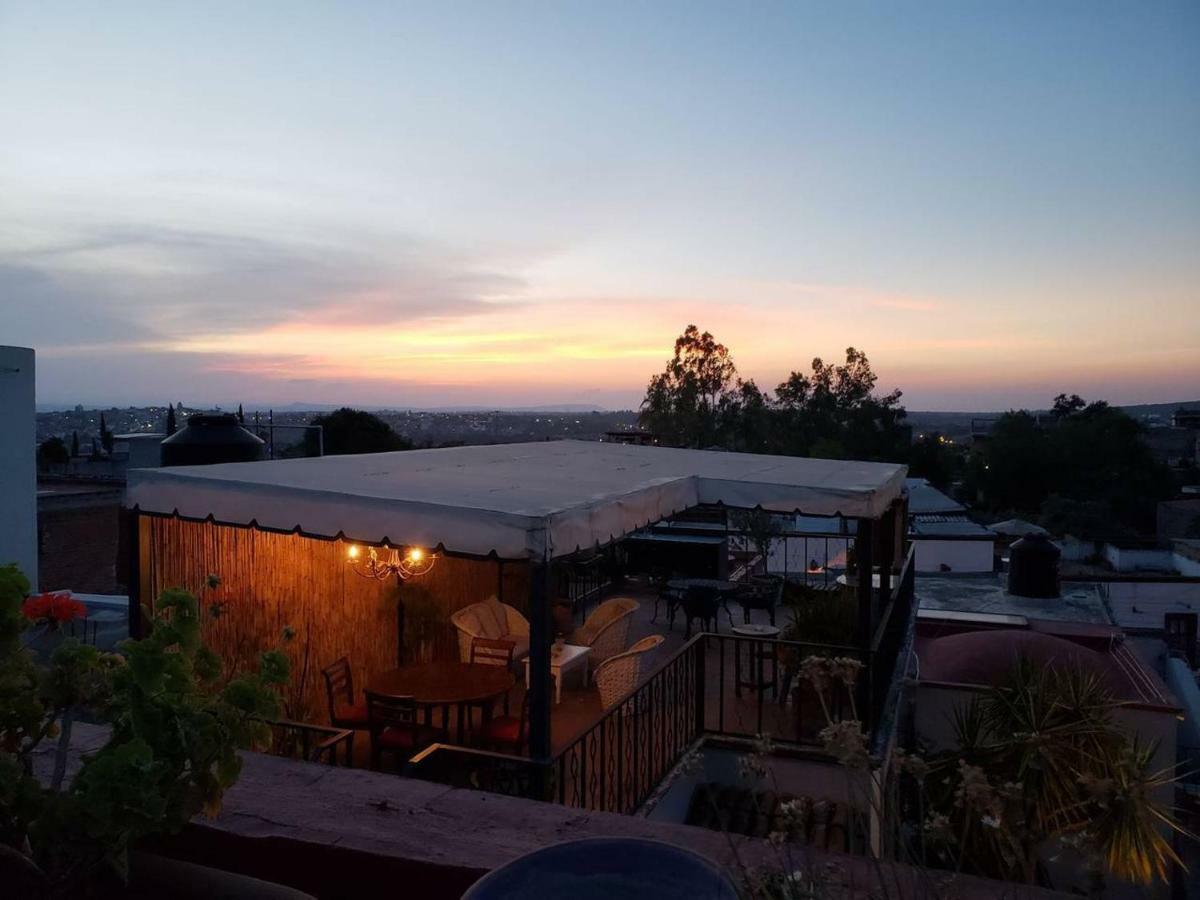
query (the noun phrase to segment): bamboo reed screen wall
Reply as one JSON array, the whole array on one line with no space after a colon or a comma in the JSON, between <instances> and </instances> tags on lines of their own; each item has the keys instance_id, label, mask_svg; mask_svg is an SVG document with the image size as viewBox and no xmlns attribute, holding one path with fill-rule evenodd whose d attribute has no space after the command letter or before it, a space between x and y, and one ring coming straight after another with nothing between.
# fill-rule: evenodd
<instances>
[{"instance_id":1,"label":"bamboo reed screen wall","mask_svg":"<svg viewBox=\"0 0 1200 900\"><path fill-rule=\"evenodd\" d=\"M260 651L280 645L285 626L295 630L295 637L285 646L292 660L292 680L287 699L287 716L300 720L326 721L326 702L320 670L344 654L350 658L357 691L376 673L396 666L397 634L394 578L384 582L359 576L346 564L348 543L174 518L146 517L142 519L141 598L146 607L166 588L182 587L199 593L204 618L206 643L225 660L229 672L252 669ZM458 654L455 631L448 618L454 611L497 593L503 575L502 599L527 614L529 566L523 563L486 561L443 556L430 572L407 583L403 589L426 589L445 617L434 644L434 658L453 658ZM204 588L209 573L220 576L221 584L215 589ZM211 615L213 604L219 604L219 615Z\"/></svg>"}]
</instances>

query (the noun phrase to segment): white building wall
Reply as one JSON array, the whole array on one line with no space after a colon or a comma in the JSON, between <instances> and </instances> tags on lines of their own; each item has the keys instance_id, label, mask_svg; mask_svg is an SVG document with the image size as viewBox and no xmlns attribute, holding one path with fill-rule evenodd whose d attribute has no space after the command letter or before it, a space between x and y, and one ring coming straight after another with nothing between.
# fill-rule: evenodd
<instances>
[{"instance_id":1,"label":"white building wall","mask_svg":"<svg viewBox=\"0 0 1200 900\"><path fill-rule=\"evenodd\" d=\"M994 568L994 542L990 540L942 540L919 538L911 540L916 549L915 563L917 572L934 572L945 571L941 566L945 566L952 572L992 572Z\"/></svg>"},{"instance_id":2,"label":"white building wall","mask_svg":"<svg viewBox=\"0 0 1200 900\"><path fill-rule=\"evenodd\" d=\"M0 444L0 564L16 563L36 588L37 577L36 421L35 412L35 355L33 349L0 346Z\"/></svg>"}]
</instances>

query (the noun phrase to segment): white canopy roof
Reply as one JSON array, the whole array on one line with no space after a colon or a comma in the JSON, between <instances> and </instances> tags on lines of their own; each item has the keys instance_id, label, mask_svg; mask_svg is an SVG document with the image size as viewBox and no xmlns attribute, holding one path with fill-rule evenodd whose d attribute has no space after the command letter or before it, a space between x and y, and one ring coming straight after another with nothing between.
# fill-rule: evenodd
<instances>
[{"instance_id":1,"label":"white canopy roof","mask_svg":"<svg viewBox=\"0 0 1200 900\"><path fill-rule=\"evenodd\" d=\"M704 503L821 515L878 518L901 493L906 469L900 465L572 441L461 447L375 454L134 470L128 473L127 504L145 511L264 527L397 545L443 546L446 550L508 558L555 556L603 543L682 510Z\"/></svg>"}]
</instances>

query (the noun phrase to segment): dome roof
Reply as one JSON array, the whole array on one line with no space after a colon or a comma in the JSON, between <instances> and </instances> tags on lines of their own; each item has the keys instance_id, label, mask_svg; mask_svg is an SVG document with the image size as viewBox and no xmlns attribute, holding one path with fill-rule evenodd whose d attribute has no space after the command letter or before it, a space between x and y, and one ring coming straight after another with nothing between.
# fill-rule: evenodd
<instances>
[{"instance_id":1,"label":"dome roof","mask_svg":"<svg viewBox=\"0 0 1200 900\"><path fill-rule=\"evenodd\" d=\"M1112 668L1105 655L1054 635L1018 629L994 629L973 631L934 638L926 642L920 652L920 676L922 680L974 685L994 685L1005 680L1020 657L1025 657L1040 667L1077 666L1100 676L1111 687L1115 687Z\"/></svg>"}]
</instances>

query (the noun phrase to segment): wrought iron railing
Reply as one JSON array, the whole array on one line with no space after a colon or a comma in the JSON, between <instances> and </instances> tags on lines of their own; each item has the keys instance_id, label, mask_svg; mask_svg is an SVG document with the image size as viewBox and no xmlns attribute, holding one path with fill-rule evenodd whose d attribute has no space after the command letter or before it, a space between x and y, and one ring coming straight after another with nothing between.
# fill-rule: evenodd
<instances>
[{"instance_id":1,"label":"wrought iron railing","mask_svg":"<svg viewBox=\"0 0 1200 900\"><path fill-rule=\"evenodd\" d=\"M1177 782L1186 792L1193 794L1200 794L1200 747L1180 746L1178 750L1176 767L1175 771Z\"/></svg>"},{"instance_id":2,"label":"wrought iron railing","mask_svg":"<svg viewBox=\"0 0 1200 900\"><path fill-rule=\"evenodd\" d=\"M812 745L827 723L825 706L832 706L829 714L848 718L851 713L851 698L841 685L831 685L822 697L802 678L800 672L803 661L810 656L855 659L867 667L869 655L861 649L850 646L706 633L697 637L707 658L709 671L703 701L705 731L715 735L750 738L765 736L777 741ZM853 700L865 712L865 694L856 690Z\"/></svg>"},{"instance_id":3,"label":"wrought iron railing","mask_svg":"<svg viewBox=\"0 0 1200 900\"><path fill-rule=\"evenodd\" d=\"M882 613L871 645L869 719L872 732L877 731L885 718L896 705L896 698L902 685L904 671L911 648L915 621L916 598L915 593L915 546L911 546L905 559L898 582L891 591L888 602Z\"/></svg>"},{"instance_id":4,"label":"wrought iron railing","mask_svg":"<svg viewBox=\"0 0 1200 900\"><path fill-rule=\"evenodd\" d=\"M705 661L702 641L694 638L652 673L650 677L606 712L599 721L565 747L552 762L554 799L565 805L587 809L630 813L638 808L703 731Z\"/></svg>"}]
</instances>

